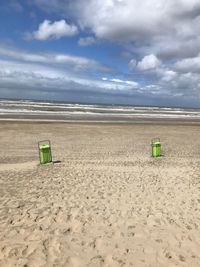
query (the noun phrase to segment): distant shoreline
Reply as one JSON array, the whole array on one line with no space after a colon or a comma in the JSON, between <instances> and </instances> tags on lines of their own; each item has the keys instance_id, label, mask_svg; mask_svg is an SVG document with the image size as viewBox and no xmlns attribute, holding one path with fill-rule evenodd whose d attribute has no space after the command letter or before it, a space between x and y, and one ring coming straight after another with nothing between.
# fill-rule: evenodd
<instances>
[{"instance_id":1,"label":"distant shoreline","mask_svg":"<svg viewBox=\"0 0 200 267\"><path fill-rule=\"evenodd\" d=\"M147 119L143 118L138 118L121 120L120 118L114 118L116 119L106 117L106 118L97 119L97 118L78 117L74 118L66 118L64 119L60 116L57 117L53 116L40 116L36 115L34 116L30 115L24 116L14 116L0 115L0 123L18 122L19 123L59 123L86 124L142 124L171 125L169 124L175 125L173 124L182 125L199 125L200 127L200 120L196 119L188 118L189 119L181 118L176 119L172 118L166 118L164 119L160 118L156 118L152 119L152 118Z\"/></svg>"},{"instance_id":2,"label":"distant shoreline","mask_svg":"<svg viewBox=\"0 0 200 267\"><path fill-rule=\"evenodd\" d=\"M67 104L76 105L80 105L99 106L111 106L116 107L114 106L128 107L126 106L132 107L136 107L150 108L157 107L162 109L163 108L187 109L198 110L200 109L200 106L196 107L198 106L192 107L194 106L187 106L169 105L157 105L159 106L148 104L132 104L130 103L128 104L116 102L117 103L106 103L96 102L90 103L92 102L86 102L64 101L59 100L37 99L31 99L13 98L0 98L0 102L6 101L11 102L24 102L31 103L29 102L38 103L48 103L51 105L57 104L64 105L69 105Z\"/></svg>"},{"instance_id":3,"label":"distant shoreline","mask_svg":"<svg viewBox=\"0 0 200 267\"><path fill-rule=\"evenodd\" d=\"M5 100L0 102L0 121L21 121L58 122L66 122L107 123L126 123L130 124L141 123L176 123L178 122L182 124L189 123L189 124L200 123L200 109L169 108L151 107L122 106L94 105L72 104L49 103L41 102L13 101Z\"/></svg>"}]
</instances>

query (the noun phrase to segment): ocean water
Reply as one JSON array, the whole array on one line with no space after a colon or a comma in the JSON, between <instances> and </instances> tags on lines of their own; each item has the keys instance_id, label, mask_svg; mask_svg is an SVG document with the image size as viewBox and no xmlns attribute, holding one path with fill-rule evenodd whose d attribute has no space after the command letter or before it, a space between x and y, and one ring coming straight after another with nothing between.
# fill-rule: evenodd
<instances>
[{"instance_id":1,"label":"ocean water","mask_svg":"<svg viewBox=\"0 0 200 267\"><path fill-rule=\"evenodd\" d=\"M14 118L27 119L69 120L83 119L90 120L118 120L127 121L143 119L147 120L150 119L158 119L162 120L166 119L171 120L179 119L200 121L200 109L171 108L169 107L152 107L112 105L100 105L84 104L80 104L53 102L45 102L29 100L5 100L1 99L0 102L0 119L10 119Z\"/></svg>"}]
</instances>

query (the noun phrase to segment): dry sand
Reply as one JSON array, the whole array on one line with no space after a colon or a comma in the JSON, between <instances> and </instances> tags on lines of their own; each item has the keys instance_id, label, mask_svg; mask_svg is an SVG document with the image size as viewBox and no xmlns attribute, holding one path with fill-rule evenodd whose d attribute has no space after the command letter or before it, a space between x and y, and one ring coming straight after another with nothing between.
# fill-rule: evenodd
<instances>
[{"instance_id":1,"label":"dry sand","mask_svg":"<svg viewBox=\"0 0 200 267\"><path fill-rule=\"evenodd\" d=\"M82 124L26 123L6 123L0 122L0 266L41 267L61 266L66 267L113 267L126 266L141 267L145 266L152 267L186 266L195 267L200 267L200 126L196 125L129 125ZM60 160L60 163L38 166L37 140L48 139L52 140L53 156L54 160ZM150 157L150 139L156 136L161 136L163 157L154 159Z\"/></svg>"}]
</instances>

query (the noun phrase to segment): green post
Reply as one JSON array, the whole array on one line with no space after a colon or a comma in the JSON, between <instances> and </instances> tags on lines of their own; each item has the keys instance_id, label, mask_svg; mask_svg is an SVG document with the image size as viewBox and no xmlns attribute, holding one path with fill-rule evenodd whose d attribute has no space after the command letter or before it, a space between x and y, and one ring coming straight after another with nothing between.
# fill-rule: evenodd
<instances>
[{"instance_id":1,"label":"green post","mask_svg":"<svg viewBox=\"0 0 200 267\"><path fill-rule=\"evenodd\" d=\"M161 156L161 143L159 138L155 138L157 139L153 139L151 142L152 152L152 157L157 157Z\"/></svg>"},{"instance_id":2,"label":"green post","mask_svg":"<svg viewBox=\"0 0 200 267\"><path fill-rule=\"evenodd\" d=\"M50 141L48 140L43 140L45 141L41 141L38 143L39 151L40 163L43 164L49 163L52 162L51 148Z\"/></svg>"}]
</instances>

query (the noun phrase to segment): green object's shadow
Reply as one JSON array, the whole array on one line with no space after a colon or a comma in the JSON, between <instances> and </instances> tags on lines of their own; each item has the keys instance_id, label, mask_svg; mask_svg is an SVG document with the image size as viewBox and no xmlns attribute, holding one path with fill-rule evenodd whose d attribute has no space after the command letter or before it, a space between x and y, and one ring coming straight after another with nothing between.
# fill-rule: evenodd
<instances>
[{"instance_id":1,"label":"green object's shadow","mask_svg":"<svg viewBox=\"0 0 200 267\"><path fill-rule=\"evenodd\" d=\"M51 162L54 164L58 164L62 162L60 160L56 160Z\"/></svg>"}]
</instances>

